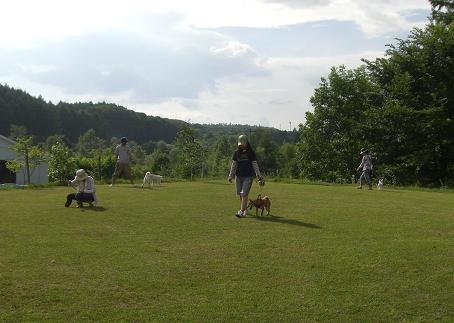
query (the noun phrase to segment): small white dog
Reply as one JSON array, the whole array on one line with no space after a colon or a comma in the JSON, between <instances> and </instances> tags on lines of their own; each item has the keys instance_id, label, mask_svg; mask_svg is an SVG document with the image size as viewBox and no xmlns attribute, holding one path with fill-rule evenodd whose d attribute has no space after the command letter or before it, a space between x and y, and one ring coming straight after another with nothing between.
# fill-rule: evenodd
<instances>
[{"instance_id":1,"label":"small white dog","mask_svg":"<svg viewBox=\"0 0 454 323\"><path fill-rule=\"evenodd\" d=\"M143 180L142 189L146 183L149 186L154 186L155 184L160 185L162 185L161 184L163 177L159 175L153 174L150 172L146 172L146 173Z\"/></svg>"},{"instance_id":2,"label":"small white dog","mask_svg":"<svg viewBox=\"0 0 454 323\"><path fill-rule=\"evenodd\" d=\"M383 185L384 187L383 180L384 179L380 179L377 185L377 189L379 190L383 190Z\"/></svg>"}]
</instances>

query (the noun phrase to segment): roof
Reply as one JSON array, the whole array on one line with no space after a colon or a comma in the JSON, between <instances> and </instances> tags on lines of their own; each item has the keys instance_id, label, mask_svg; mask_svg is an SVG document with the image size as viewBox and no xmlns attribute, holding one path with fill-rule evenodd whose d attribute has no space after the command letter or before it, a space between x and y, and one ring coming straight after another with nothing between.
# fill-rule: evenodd
<instances>
[{"instance_id":1,"label":"roof","mask_svg":"<svg viewBox=\"0 0 454 323\"><path fill-rule=\"evenodd\" d=\"M2 135L0 135L0 141L3 141L11 145L17 144L15 143L17 142L9 138Z\"/></svg>"}]
</instances>

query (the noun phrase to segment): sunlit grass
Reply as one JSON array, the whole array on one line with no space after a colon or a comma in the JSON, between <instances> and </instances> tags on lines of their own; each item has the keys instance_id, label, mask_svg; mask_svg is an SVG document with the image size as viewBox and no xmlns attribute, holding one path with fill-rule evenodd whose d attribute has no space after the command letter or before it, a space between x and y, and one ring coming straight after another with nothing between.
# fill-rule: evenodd
<instances>
[{"instance_id":1,"label":"sunlit grass","mask_svg":"<svg viewBox=\"0 0 454 323\"><path fill-rule=\"evenodd\" d=\"M65 196L71 188L46 188L34 190L0 190L0 321L198 321L227 321L274 322L314 321L360 322L381 321L453 321L454 315L454 194L403 190L359 191L352 186L333 186L268 183L260 193L270 195L272 203L272 217L248 217L240 220L233 215L239 205L233 186L219 181L189 183L185 182L169 183L155 189L143 189L122 185L115 187L99 186L100 209L64 208ZM259 192L254 185L252 197Z\"/></svg>"}]
</instances>

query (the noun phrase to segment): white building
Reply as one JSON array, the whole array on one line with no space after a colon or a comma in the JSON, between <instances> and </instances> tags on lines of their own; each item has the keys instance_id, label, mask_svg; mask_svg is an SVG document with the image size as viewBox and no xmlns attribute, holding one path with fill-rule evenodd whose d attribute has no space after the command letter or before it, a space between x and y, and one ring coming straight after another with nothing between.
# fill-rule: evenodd
<instances>
[{"instance_id":1,"label":"white building","mask_svg":"<svg viewBox=\"0 0 454 323\"><path fill-rule=\"evenodd\" d=\"M11 148L16 142L9 138L0 135L0 184L5 183L13 183L17 184L22 185L26 183L26 174L25 167L16 173L9 171L6 167L6 161L16 159L17 154ZM48 183L48 163L42 163L37 167L30 170L30 178L31 184L44 184Z\"/></svg>"}]
</instances>

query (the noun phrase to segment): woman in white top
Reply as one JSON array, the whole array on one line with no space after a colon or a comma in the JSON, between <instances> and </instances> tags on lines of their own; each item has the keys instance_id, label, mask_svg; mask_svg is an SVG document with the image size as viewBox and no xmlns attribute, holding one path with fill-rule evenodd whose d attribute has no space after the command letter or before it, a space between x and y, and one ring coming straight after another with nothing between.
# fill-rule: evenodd
<instances>
[{"instance_id":1,"label":"woman in white top","mask_svg":"<svg viewBox=\"0 0 454 323\"><path fill-rule=\"evenodd\" d=\"M96 194L96 190L93 178L87 174L84 169L78 169L76 173L74 180L68 182L68 185L72 186L76 189L77 193L68 194L66 204L65 202L65 207L69 207L74 199L77 201L77 207L83 207L83 202L87 202L91 206L97 206L98 202Z\"/></svg>"}]
</instances>

